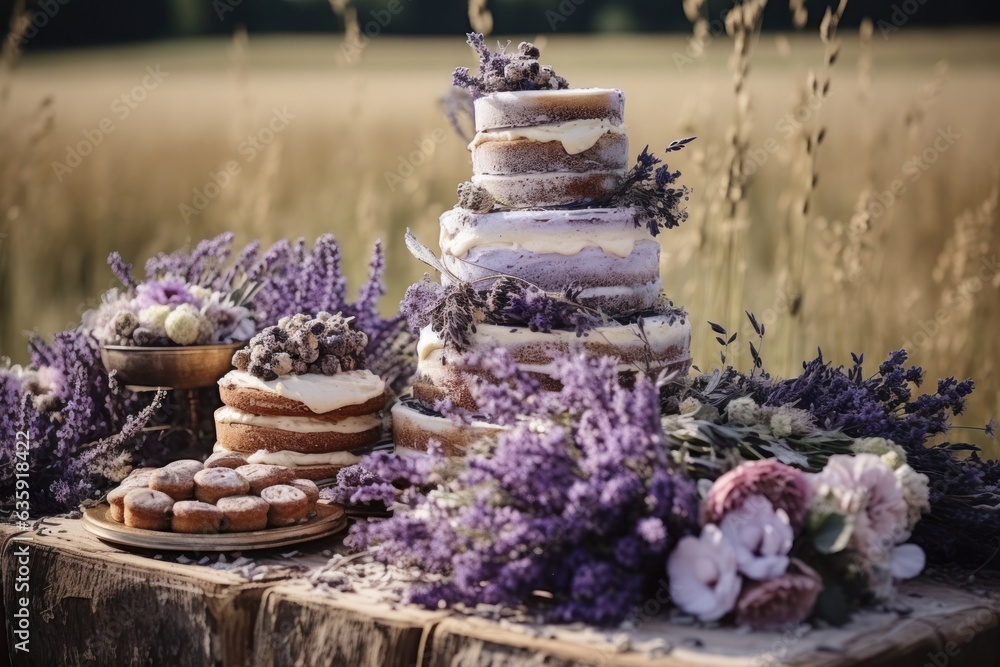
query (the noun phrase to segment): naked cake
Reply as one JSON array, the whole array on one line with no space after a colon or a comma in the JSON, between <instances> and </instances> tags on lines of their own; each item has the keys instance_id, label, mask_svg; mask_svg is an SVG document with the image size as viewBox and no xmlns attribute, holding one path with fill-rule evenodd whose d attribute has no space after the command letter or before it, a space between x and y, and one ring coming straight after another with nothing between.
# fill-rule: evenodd
<instances>
[{"instance_id":1,"label":"naked cake","mask_svg":"<svg viewBox=\"0 0 1000 667\"><path fill-rule=\"evenodd\" d=\"M217 442L214 455L206 462L208 466L236 467L246 464L278 465L294 469L297 478L320 479L334 477L339 468L352 464L382 436L386 383L364 367L364 351L368 336L353 327L349 318L322 312L314 317L298 314L262 331L234 356L235 369L219 380L220 394L224 405L215 412Z\"/></svg>"},{"instance_id":2,"label":"naked cake","mask_svg":"<svg viewBox=\"0 0 1000 667\"><path fill-rule=\"evenodd\" d=\"M446 453L458 453L476 439L494 437L499 431L475 400L471 379L492 380L464 362L474 353L499 348L508 351L519 367L537 377L543 390L559 390L551 370L555 358L577 348L594 355L617 357L623 383L637 376L689 372L691 331L685 311L672 305L661 292L659 232L682 221L686 189L673 184L678 175L643 149L635 167L630 167L623 92L616 89L570 89L563 78L537 63L538 49L523 42L513 54L489 52L478 35L470 35L470 43L482 57L478 78L462 67L455 71L455 83L472 91L476 134L469 144L473 168L472 181L459 186L459 204L440 217L440 260L441 286L426 279L409 290L401 308L419 333L418 364L411 395L393 407L393 435L397 446L422 449L431 438L443 444ZM549 312L572 313L565 318L512 318L510 302L529 300L551 299ZM472 423L454 424L435 410L444 403L473 413ZM686 140L668 146L668 152L682 147ZM456 336L455 321L467 324Z\"/></svg>"}]
</instances>

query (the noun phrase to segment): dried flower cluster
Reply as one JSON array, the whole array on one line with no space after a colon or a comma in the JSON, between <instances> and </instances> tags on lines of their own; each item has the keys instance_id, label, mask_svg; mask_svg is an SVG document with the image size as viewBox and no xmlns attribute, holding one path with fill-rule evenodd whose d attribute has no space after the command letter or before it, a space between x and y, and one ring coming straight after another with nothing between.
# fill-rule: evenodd
<instances>
[{"instance_id":1,"label":"dried flower cluster","mask_svg":"<svg viewBox=\"0 0 1000 667\"><path fill-rule=\"evenodd\" d=\"M570 286L564 294L552 294L512 277L498 277L488 290L478 291L469 283L455 282L447 286L440 285L425 274L422 280L409 287L400 306L400 311L406 318L413 333L428 326L450 346L456 349L465 349L470 345L477 323L528 327L531 331L574 330L579 337L602 322L597 312L580 304L578 300L579 291Z\"/></svg>"},{"instance_id":2,"label":"dried flower cluster","mask_svg":"<svg viewBox=\"0 0 1000 667\"><path fill-rule=\"evenodd\" d=\"M500 46L495 53L486 46L484 35L477 33L468 33L467 42L476 52L480 60L478 76L473 76L467 67L457 67L452 76L453 85L469 90L474 96L498 92L533 90L555 90L568 88L567 80L555 74L551 67L540 65L538 61L540 54L539 49L529 42L522 42L518 45L516 54L505 54L506 47Z\"/></svg>"},{"instance_id":3,"label":"dried flower cluster","mask_svg":"<svg viewBox=\"0 0 1000 667\"><path fill-rule=\"evenodd\" d=\"M477 400L501 422L513 425L492 450L449 462L435 455L421 463L382 454L365 458L360 464L380 477L369 493L353 487L343 491L348 497L396 502L414 508L377 523L359 523L352 529L351 540L358 549L370 547L380 560L415 566L435 575L436 582L417 584L410 594L411 601L428 606L494 604L516 607L527 605L554 621L584 621L602 624L619 623L654 587L670 549L697 521L697 503L693 485L670 464L658 427L657 388L642 378L632 391L619 386L616 362L577 355L561 358L555 363L555 373L563 387L559 393L539 392L537 382L518 368L507 353L472 354L469 363L497 378L499 383L477 385ZM397 490L405 480L410 493Z\"/></svg>"},{"instance_id":4,"label":"dried flower cluster","mask_svg":"<svg viewBox=\"0 0 1000 667\"><path fill-rule=\"evenodd\" d=\"M476 185L469 181L460 183L457 189L459 207L478 213L486 213L492 210L495 202L493 195L486 189Z\"/></svg>"},{"instance_id":5,"label":"dried flower cluster","mask_svg":"<svg viewBox=\"0 0 1000 667\"><path fill-rule=\"evenodd\" d=\"M266 328L252 338L247 346L233 354L233 366L266 381L273 380L283 375L313 373L327 375L365 368L365 352L368 341L367 335L351 326L351 318L344 318L339 312L336 316L322 310L314 318L304 314L281 318L277 325Z\"/></svg>"},{"instance_id":6,"label":"dried flower cluster","mask_svg":"<svg viewBox=\"0 0 1000 667\"><path fill-rule=\"evenodd\" d=\"M661 229L675 228L688 218L684 202L689 200L690 191L686 186L678 185L680 171L671 171L667 165L650 152L647 145L637 158L637 162L627 174L619 189L609 199L590 205L596 206L631 207L637 210L636 226L646 225L653 236L658 235ZM664 150L668 153L678 151L696 138L690 137L674 141Z\"/></svg>"}]
</instances>

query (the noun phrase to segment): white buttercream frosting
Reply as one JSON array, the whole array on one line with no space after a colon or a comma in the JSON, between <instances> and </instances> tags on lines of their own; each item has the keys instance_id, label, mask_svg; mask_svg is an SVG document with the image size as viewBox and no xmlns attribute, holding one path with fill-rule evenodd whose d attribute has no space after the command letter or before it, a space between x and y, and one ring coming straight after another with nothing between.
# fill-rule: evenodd
<instances>
[{"instance_id":1,"label":"white buttercream frosting","mask_svg":"<svg viewBox=\"0 0 1000 667\"><path fill-rule=\"evenodd\" d=\"M480 323L471 338L471 347L504 347L509 348L527 345L547 345L553 349L570 349L575 345L585 345L589 342L596 342L621 350L648 345L652 354L659 355L666 353L672 347L687 347L692 333L688 321L670 323L663 319L652 317L644 320L644 336L639 333L638 325L601 326L590 330L585 338L577 337L575 331L555 330L548 332L533 332L526 328L493 325ZM428 372L427 360L436 352L444 348L444 341L428 327L421 330L417 346L419 368L421 373ZM534 366L518 363L520 367L547 373L551 370L547 364ZM622 364L621 370L633 368L627 364Z\"/></svg>"},{"instance_id":2,"label":"white buttercream frosting","mask_svg":"<svg viewBox=\"0 0 1000 667\"><path fill-rule=\"evenodd\" d=\"M347 452L313 453L303 453L291 451L283 451L271 452L262 449L247 456L247 463L254 463L276 465L288 467L320 465L343 466L353 465L359 461L359 457Z\"/></svg>"},{"instance_id":3,"label":"white buttercream frosting","mask_svg":"<svg viewBox=\"0 0 1000 667\"><path fill-rule=\"evenodd\" d=\"M304 404L308 409L317 414L321 414L349 406L363 404L385 393L385 382L369 370L356 370L343 372L332 375L312 374L291 375L281 376L274 380L266 381L244 371L233 370L219 381L220 385L229 384L265 392Z\"/></svg>"},{"instance_id":4,"label":"white buttercream frosting","mask_svg":"<svg viewBox=\"0 0 1000 667\"><path fill-rule=\"evenodd\" d=\"M521 139L539 142L559 141L568 155L572 155L581 153L593 147L601 137L607 134L625 134L625 125L615 125L607 119L583 119L565 122L497 130L482 131L477 133L468 147L470 151L481 144L493 141L513 141Z\"/></svg>"},{"instance_id":5,"label":"white buttercream frosting","mask_svg":"<svg viewBox=\"0 0 1000 667\"><path fill-rule=\"evenodd\" d=\"M531 219L530 223L512 224L510 220L481 218L477 220L475 226L447 224L444 214L442 222L439 242L442 252L455 257L464 258L473 248L496 248L521 249L538 254L576 255L587 247L597 247L607 254L615 257L624 258L631 254L636 244L644 241L655 243L646 226L637 226L629 219L623 225L617 221L606 224L596 224L592 221L569 222L560 220L556 230L543 219Z\"/></svg>"},{"instance_id":6,"label":"white buttercream frosting","mask_svg":"<svg viewBox=\"0 0 1000 667\"><path fill-rule=\"evenodd\" d=\"M347 417L337 421L327 421L301 416L278 416L256 415L244 412L228 406L224 406L215 411L215 421L220 424L236 424L268 428L297 433L357 433L367 431L377 427L381 424L381 417L377 414Z\"/></svg>"}]
</instances>

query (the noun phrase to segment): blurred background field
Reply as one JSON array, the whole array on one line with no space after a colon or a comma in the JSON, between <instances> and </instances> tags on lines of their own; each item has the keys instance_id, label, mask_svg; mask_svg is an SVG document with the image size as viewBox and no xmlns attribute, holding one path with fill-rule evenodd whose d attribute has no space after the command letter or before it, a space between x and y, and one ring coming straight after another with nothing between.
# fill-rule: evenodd
<instances>
[{"instance_id":1,"label":"blurred background field","mask_svg":"<svg viewBox=\"0 0 1000 667\"><path fill-rule=\"evenodd\" d=\"M695 134L699 139L670 160L694 191L686 224L661 236L664 289L693 315L696 363L704 369L718 364L718 347L706 323L709 319L749 337L744 308L768 323L763 353L769 371L789 375L820 348L835 363L850 363L850 352L864 351L871 373L888 351L906 345L932 381L940 375L974 376L978 385L965 420L979 427L1000 409L1000 225L996 224L1000 178L1000 32L990 29L898 30L887 37L842 27L840 55L829 69L814 25L802 32L750 34L749 68L735 92L730 37L710 34L698 52L684 35L511 35L539 43L544 59L576 87L619 87L627 94L626 120L634 154L647 144L659 152L670 140ZM115 280L104 261L112 249L139 266L146 258L231 229L241 243L334 232L344 247L348 274L359 285L375 238L387 244L389 292L382 305L388 313L425 268L407 254L402 238L408 226L433 247L440 213L455 203L455 185L471 176L469 153L440 110L453 67L475 62L462 37L373 37L357 63L347 63L342 38L330 35L250 35L137 43L114 47L30 52L3 76L0 109L0 354L25 362L25 330L48 334L73 326ZM199 212L197 194L232 161L240 169ZM277 110L285 125L251 154L243 142L268 127ZM81 142L93 144L75 167L69 155ZM1000 449L973 435L994 456ZM813 70L820 95L809 93ZM828 71L829 96L820 94ZM748 352L734 356L746 368Z\"/></svg>"}]
</instances>

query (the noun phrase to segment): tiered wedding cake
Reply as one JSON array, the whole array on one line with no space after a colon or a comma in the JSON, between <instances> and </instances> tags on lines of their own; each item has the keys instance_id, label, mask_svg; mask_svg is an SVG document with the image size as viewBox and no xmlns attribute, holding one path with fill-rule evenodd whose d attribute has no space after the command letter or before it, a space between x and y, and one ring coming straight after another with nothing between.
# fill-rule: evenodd
<instances>
[{"instance_id":1,"label":"tiered wedding cake","mask_svg":"<svg viewBox=\"0 0 1000 667\"><path fill-rule=\"evenodd\" d=\"M613 89L569 89L552 73L553 89L503 91L483 94L474 100L475 136L471 144L474 178L459 188L460 204L440 217L442 283L438 296L465 286L481 296L475 322L459 344L452 344L439 320L421 327L418 346L418 365L411 396L392 409L396 445L421 449L432 436L443 442L446 451L458 452L470 441L496 430L485 414L481 421L457 426L434 410L442 399L476 414L478 407L468 387L469 371L462 362L473 351L497 347L507 349L522 368L534 373L546 390L559 389L549 373L554 355L582 346L588 353L617 357L624 381L639 373L655 376L665 370L686 374L690 364L690 327L685 313L662 298L659 271L660 246L654 235L662 225L649 222L650 197L636 197L637 207L623 193L629 183L655 189L657 177L672 183L677 174L655 175L651 165L659 162L643 151L648 167L644 174L629 169L623 92ZM488 312L498 299L485 295L499 284L529 289L564 308L568 305L592 322L589 327L538 326L536 321L522 322ZM537 49L522 43L519 56L505 56L515 64L528 61L537 69ZM404 302L404 311L423 307Z\"/></svg>"}]
</instances>

